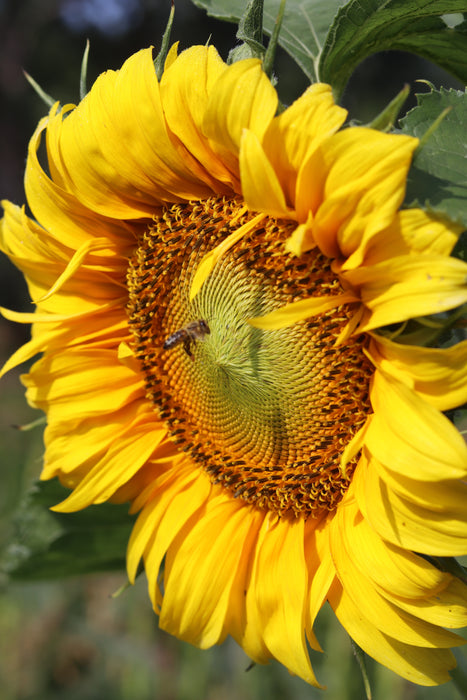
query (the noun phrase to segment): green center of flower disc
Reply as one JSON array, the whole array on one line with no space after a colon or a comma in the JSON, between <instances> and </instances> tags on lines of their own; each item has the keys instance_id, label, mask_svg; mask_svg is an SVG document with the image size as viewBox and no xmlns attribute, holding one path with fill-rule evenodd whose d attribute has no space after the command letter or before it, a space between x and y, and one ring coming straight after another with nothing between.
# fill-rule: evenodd
<instances>
[{"instance_id":1,"label":"green center of flower disc","mask_svg":"<svg viewBox=\"0 0 467 700\"><path fill-rule=\"evenodd\" d=\"M336 347L336 339L352 314L345 304L284 329L266 332L252 327L247 320L302 298L339 295L343 291L328 259L315 249L298 258L284 254L284 243L295 223L267 217L220 259L192 302L188 298L193 277L203 256L255 215L241 212L241 201L213 198L201 202L175 205L165 211L142 237L128 270L129 320L134 339L134 349L146 378L147 395L165 422L174 442L217 482L251 504L283 514L305 517L334 509L347 488L356 459L351 461L344 476L340 467L342 451L370 413L369 383L373 370L363 351L365 336L358 336Z\"/></svg>"}]
</instances>

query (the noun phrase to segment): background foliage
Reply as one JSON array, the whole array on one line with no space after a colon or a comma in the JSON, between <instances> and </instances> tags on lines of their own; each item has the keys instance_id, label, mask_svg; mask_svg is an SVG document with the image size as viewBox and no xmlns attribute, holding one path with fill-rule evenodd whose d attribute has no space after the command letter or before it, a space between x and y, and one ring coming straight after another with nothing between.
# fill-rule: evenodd
<instances>
[{"instance_id":1,"label":"background foliage","mask_svg":"<svg viewBox=\"0 0 467 700\"><path fill-rule=\"evenodd\" d=\"M94 513L69 519L65 534L59 516L49 515L38 507L44 499L53 497L53 492L38 492L32 502L26 492L40 471L42 451L40 428L25 433L12 428L37 419L36 412L26 406L16 372L2 379L0 410L0 556L3 572L0 582L0 686L3 700L100 700L106 696L118 700L255 700L260 697L277 698L343 700L364 697L362 681L346 635L326 609L318 621L317 636L327 652L313 660L319 679L329 687L325 694L306 685L277 664L246 670L250 661L233 642L204 653L159 631L141 576L135 587L114 598L110 596L126 582L125 573L85 576L109 540L106 529L111 521L102 510L102 527L93 539L86 529L86 517L94 518ZM80 64L86 38L90 37L89 83L106 68L118 68L128 55L142 47L158 43L170 9L170 0L0 0L0 195L20 204L24 201L22 182L27 142L45 108L21 74L24 67L47 92L64 103L78 101ZM339 91L358 62L363 60L350 80L340 102L349 109L352 120L369 123L407 82L413 90L404 110L416 105L414 91L427 93L425 108L436 111L428 86L414 86L417 78L429 79L435 86L461 88L461 84L432 64L396 50L366 58L378 27L370 11L375 2L361 0L340 13L335 33L325 45L320 61L321 78L339 74ZM336 0L302 0L299 13L287 11L283 45L293 53L304 71L298 70L284 51L278 53L275 67L281 100L288 104L303 91L315 69L332 13L344 3ZM210 39L225 59L235 43L236 26L210 18L187 0L177 0L173 39L181 41L181 48ZM418 688L376 664L369 669L375 699L454 700L460 696L452 684L441 688ZM0 262L0 305L30 311L23 280L3 257ZM121 569L127 532L119 523L122 511L116 509L111 517L114 549L107 548L106 569ZM0 319L0 363L27 338L28 330ZM349 41L349 28L363 17L366 28L352 64L342 61L338 72L339 46ZM42 579L54 562L59 566L64 550L69 552L78 576L64 580L25 582L22 577ZM313 5L314 37L307 46L300 46L295 37L296 23L306 19ZM439 0L389 0L385 4L396 13L415 7L440 5ZM425 113L415 112L404 121L404 129L414 134L424 124ZM428 13L424 27L446 39L446 22L441 27ZM245 4L242 0L222 0L233 20ZM271 28L279 0L268 1L265 26ZM196 0L197 4L219 14L219 0ZM432 147L449 148L442 127ZM40 550L44 539L55 542L48 554ZM389 42L385 48L407 48L407 44ZM8 582L8 571L16 567L16 579ZM456 73L462 77L465 66L460 60ZM466 31L462 23L457 23L457 32ZM416 166L424 169L423 157Z\"/></svg>"}]
</instances>

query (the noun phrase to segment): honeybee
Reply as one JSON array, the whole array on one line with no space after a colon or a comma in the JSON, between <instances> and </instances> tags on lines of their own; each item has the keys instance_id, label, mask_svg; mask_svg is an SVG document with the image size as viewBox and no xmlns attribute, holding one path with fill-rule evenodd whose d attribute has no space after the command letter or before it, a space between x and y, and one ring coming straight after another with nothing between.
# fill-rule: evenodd
<instances>
[{"instance_id":1,"label":"honeybee","mask_svg":"<svg viewBox=\"0 0 467 700\"><path fill-rule=\"evenodd\" d=\"M189 322L188 324L172 333L165 341L163 345L164 350L168 350L182 343L183 347L188 356L193 360L193 355L191 347L196 341L204 340L205 336L211 333L207 322L201 319Z\"/></svg>"}]
</instances>

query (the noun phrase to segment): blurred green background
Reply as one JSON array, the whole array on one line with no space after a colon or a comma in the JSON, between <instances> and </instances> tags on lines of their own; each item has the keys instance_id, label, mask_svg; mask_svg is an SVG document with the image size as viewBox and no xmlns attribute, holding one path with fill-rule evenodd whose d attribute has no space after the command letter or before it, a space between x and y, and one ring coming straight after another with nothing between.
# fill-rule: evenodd
<instances>
[{"instance_id":1,"label":"blurred green background","mask_svg":"<svg viewBox=\"0 0 467 700\"><path fill-rule=\"evenodd\" d=\"M3 700L135 700L224 700L276 698L344 700L364 697L363 683L347 637L332 615L325 609L318 620L317 635L326 653L313 657L318 679L329 688L323 693L290 676L279 664L248 669L249 660L232 641L210 651L199 651L159 631L147 595L144 579L115 599L110 596L126 582L124 572L37 583L9 582L0 569L0 695ZM129 54L153 43L157 49L170 9L170 0L0 0L0 196L19 204L24 203L23 174L28 140L45 108L26 81L22 72L25 68L48 93L63 103L78 101L80 63L86 39L90 38L89 83L105 68L118 68ZM0 564L13 534L17 537L23 524L15 516L16 509L41 468L41 429L23 433L11 426L26 424L38 417L25 403L18 372L12 372L2 380L0 410ZM353 119L366 123L404 86L425 77L437 85L461 87L445 73L422 60L396 51L371 57L356 71L343 100ZM211 40L224 59L235 42L236 25L217 23L186 0L177 0L173 39L179 40L181 48ZM438 688L418 688L378 665L368 666L376 700L448 700L462 697L452 684ZM0 260L0 305L19 310L31 310L23 280L3 255ZM282 102L289 103L306 87L306 79L286 55L279 51L276 66ZM0 359L2 363L28 336L28 328L0 320Z\"/></svg>"}]
</instances>

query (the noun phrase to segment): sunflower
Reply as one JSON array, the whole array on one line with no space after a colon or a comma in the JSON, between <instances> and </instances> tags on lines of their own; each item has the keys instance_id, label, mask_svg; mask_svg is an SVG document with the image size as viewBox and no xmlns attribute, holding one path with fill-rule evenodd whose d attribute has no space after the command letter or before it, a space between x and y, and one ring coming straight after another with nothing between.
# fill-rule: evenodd
<instances>
[{"instance_id":1,"label":"sunflower","mask_svg":"<svg viewBox=\"0 0 467 700\"><path fill-rule=\"evenodd\" d=\"M354 641L379 662L419 685L444 683L455 664L451 648L465 641L450 630L467 624L466 587L458 578L435 567L429 558L467 553L467 448L460 434L443 413L467 400L467 341L442 350L399 343L377 329L454 308L467 300L466 263L449 257L461 228L420 209L401 209L408 171L418 139L359 127L342 128L347 113L333 102L330 86L316 83L279 115L277 94L256 58L225 65L214 48L195 46L179 54L171 49L160 81L156 78L151 48L134 54L119 71L103 73L79 105L55 106L39 124L29 146L25 184L32 217L5 201L1 248L24 273L37 311L32 315L3 311L9 319L32 323L32 339L9 360L3 371L42 352L24 379L28 401L48 414L43 480L57 476L72 492L56 510L73 511L106 501L129 502L138 515L128 547L128 576L132 582L143 560L151 598L162 629L204 649L231 635L256 663L274 659L316 686L308 649L320 650L312 625L326 600Z\"/></svg>"}]
</instances>

